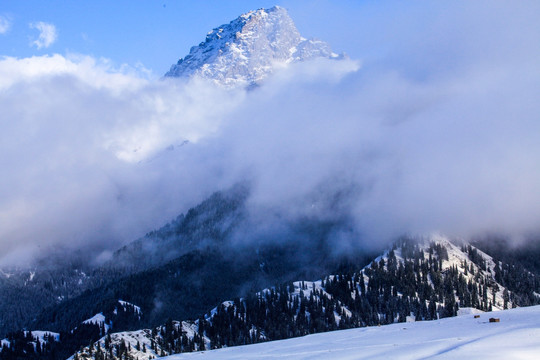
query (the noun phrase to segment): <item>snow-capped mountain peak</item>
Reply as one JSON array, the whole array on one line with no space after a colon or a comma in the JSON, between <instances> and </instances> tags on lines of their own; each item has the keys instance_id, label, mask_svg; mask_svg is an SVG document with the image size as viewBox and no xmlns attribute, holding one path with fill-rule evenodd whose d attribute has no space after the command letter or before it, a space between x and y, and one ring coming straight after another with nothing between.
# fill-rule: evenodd
<instances>
[{"instance_id":1,"label":"snow-capped mountain peak","mask_svg":"<svg viewBox=\"0 0 540 360\"><path fill-rule=\"evenodd\" d=\"M246 85L256 84L270 74L276 66L322 57L327 58L341 58L336 54L332 52L329 45L323 41L312 39L306 39L301 36L286 9L276 6L269 9L261 9L247 12L228 24L221 25L208 33L204 42L191 48L190 53L173 65L165 77L186 77L197 75L214 81L219 84L227 86Z\"/></svg>"}]
</instances>

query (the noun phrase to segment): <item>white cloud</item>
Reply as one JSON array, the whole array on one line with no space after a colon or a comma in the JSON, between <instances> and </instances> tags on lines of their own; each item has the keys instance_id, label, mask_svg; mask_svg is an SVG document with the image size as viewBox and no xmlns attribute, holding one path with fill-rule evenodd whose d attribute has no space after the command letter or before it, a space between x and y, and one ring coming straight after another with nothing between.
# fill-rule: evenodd
<instances>
[{"instance_id":1,"label":"white cloud","mask_svg":"<svg viewBox=\"0 0 540 360\"><path fill-rule=\"evenodd\" d=\"M509 5L486 15L484 7L471 7L468 12L444 12L446 21L429 23L435 27L428 33L423 26L404 26L394 35L397 46L376 66L369 62L358 72L356 62L321 61L291 66L252 91L227 91L198 80L149 81L131 68L113 68L107 61L84 57L50 56L0 59L0 106L3 118L0 131L0 168L7 169L0 179L0 240L5 257L59 244L111 249L165 223L212 192L248 176L255 188L249 205L254 209L277 209L284 216L332 216L340 212L352 220L355 237L339 236L340 241L380 241L404 232L420 233L437 230L454 235L469 235L489 230L518 235L539 230L540 206L540 145L538 141L540 104L535 97L540 91L540 35L536 19L529 10ZM453 26L468 29L461 37L451 32ZM508 10L517 21L500 22ZM392 26L394 19L388 18L385 25Z\"/></svg>"},{"instance_id":2,"label":"white cloud","mask_svg":"<svg viewBox=\"0 0 540 360\"><path fill-rule=\"evenodd\" d=\"M56 41L58 36L56 28L53 24L42 22L36 22L28 24L31 29L35 29L39 31L39 34L37 39L31 42L31 45L38 47L36 49L47 48L51 45Z\"/></svg>"},{"instance_id":3,"label":"white cloud","mask_svg":"<svg viewBox=\"0 0 540 360\"><path fill-rule=\"evenodd\" d=\"M7 16L3 15L0 15L0 34L6 34L10 29L12 24L10 20Z\"/></svg>"},{"instance_id":4,"label":"white cloud","mask_svg":"<svg viewBox=\"0 0 540 360\"><path fill-rule=\"evenodd\" d=\"M19 249L24 246L27 252L50 246L92 244L98 248L132 239L172 217L187 204L191 204L210 188L196 174L207 174L205 169L164 167L156 155L187 140L192 144L215 133L221 121L242 98L244 92L229 92L204 82L148 81L131 68L112 69L108 62L82 56L69 58L55 55L20 59L5 57L0 60L0 106L4 109L0 137L0 166L10 169L10 175L0 177L0 239L6 250L6 259L11 259L9 253L20 253ZM196 186L194 182L200 182L191 194L179 192ZM181 165L181 160L177 159L168 166ZM123 221L114 214L126 213ZM168 201L175 198L176 205ZM195 178L186 177L190 172Z\"/></svg>"}]
</instances>

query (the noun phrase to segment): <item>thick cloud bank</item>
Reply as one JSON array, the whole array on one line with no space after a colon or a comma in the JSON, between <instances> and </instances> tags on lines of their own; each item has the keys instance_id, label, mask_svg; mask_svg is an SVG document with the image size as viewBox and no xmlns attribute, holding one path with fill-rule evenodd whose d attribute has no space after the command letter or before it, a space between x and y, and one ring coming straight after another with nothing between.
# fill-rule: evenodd
<instances>
[{"instance_id":1,"label":"thick cloud bank","mask_svg":"<svg viewBox=\"0 0 540 360\"><path fill-rule=\"evenodd\" d=\"M223 118L243 98L241 93L227 92L197 81L172 83L145 80L129 69L113 70L105 63L86 57L69 59L59 55L23 59L5 58L0 61L0 106L2 110L0 153L0 165L4 170L0 182L0 237L6 261L25 261L36 252L60 246L70 247L89 246L97 248L115 247L159 225L201 197L212 184L203 185L196 174L207 169L191 169L173 161L165 164L154 159L160 151L180 145L187 140L196 145L200 138L209 136L215 132Z\"/></svg>"},{"instance_id":2,"label":"thick cloud bank","mask_svg":"<svg viewBox=\"0 0 540 360\"><path fill-rule=\"evenodd\" d=\"M487 11L447 12L442 22L430 21L431 33L417 27L395 34L398 45L375 62L365 58L362 69L355 60L338 61L320 60L283 68L255 90L225 90L200 80L149 80L131 68L112 69L107 62L87 57L46 56L20 59L0 58L0 168L0 224L1 264L22 264L35 255L59 247L107 250L133 239L171 219L211 193L247 177L253 185L251 208L292 217L303 216L330 217L340 212L354 221L354 237L335 241L384 241L399 234L438 231L461 236L497 231L517 237L540 231L540 120L540 30L529 8L508 9L500 5ZM468 33L456 33L458 25Z\"/></svg>"}]
</instances>

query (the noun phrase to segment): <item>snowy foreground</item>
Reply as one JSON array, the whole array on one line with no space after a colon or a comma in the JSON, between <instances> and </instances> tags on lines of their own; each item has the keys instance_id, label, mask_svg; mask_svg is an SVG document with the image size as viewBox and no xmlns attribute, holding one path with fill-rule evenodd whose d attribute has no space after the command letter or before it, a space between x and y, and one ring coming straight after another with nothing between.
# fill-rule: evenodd
<instances>
[{"instance_id":1,"label":"snowy foreground","mask_svg":"<svg viewBox=\"0 0 540 360\"><path fill-rule=\"evenodd\" d=\"M478 319L472 314L432 321L409 323L401 323L384 326L363 328L324 333L286 340L193 353L180 354L164 358L169 360L192 359L198 360L211 359L274 359L278 358L297 359L422 359L426 358L451 359L540 359L540 306L536 306L488 313L482 313ZM500 323L489 323L489 317L500 318Z\"/></svg>"}]
</instances>

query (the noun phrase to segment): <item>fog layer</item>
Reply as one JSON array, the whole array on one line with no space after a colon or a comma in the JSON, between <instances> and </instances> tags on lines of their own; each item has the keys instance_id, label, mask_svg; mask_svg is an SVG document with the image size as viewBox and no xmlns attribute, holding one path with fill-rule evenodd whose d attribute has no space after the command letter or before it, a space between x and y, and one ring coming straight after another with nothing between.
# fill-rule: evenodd
<instances>
[{"instance_id":1,"label":"fog layer","mask_svg":"<svg viewBox=\"0 0 540 360\"><path fill-rule=\"evenodd\" d=\"M367 58L340 61L320 60L282 68L255 90L226 90L198 79L150 80L131 67L114 68L106 61L86 56L55 55L29 58L0 58L0 167L0 237L2 265L24 264L36 255L55 248L87 248L99 253L115 248L158 227L215 191L247 178L253 186L249 205L255 214L279 214L284 218L348 216L354 226L349 236L336 236L336 247L383 242L400 234L439 231L456 236L470 236L485 232L498 232L518 238L540 231L540 120L540 31L536 17L538 5L499 3L487 10L477 5L432 12L433 16L418 10L401 14L398 22L384 18L393 41L366 50ZM366 34L346 34L352 47L365 42Z\"/></svg>"}]
</instances>

